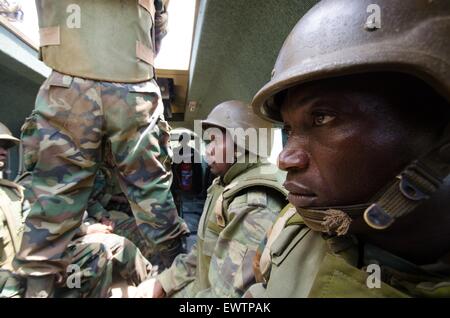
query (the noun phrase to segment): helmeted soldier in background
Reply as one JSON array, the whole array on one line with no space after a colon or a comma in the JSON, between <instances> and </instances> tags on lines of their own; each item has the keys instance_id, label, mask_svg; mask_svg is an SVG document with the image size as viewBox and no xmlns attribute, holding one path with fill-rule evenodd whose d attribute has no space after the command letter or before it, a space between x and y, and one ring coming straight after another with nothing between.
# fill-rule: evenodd
<instances>
[{"instance_id":1,"label":"helmeted soldier in background","mask_svg":"<svg viewBox=\"0 0 450 318\"><path fill-rule=\"evenodd\" d=\"M118 179L125 194L129 200L139 228L153 253L152 261L162 267L169 266L175 256L182 251L182 237L187 231L187 226L178 215L170 193L171 175L171 157L169 141L169 126L163 117L163 106L158 85L154 79L153 61L165 32L167 17L167 2L160 0L93 1L85 0L36 0L40 31L40 57L54 71L41 87L37 98L32 120L36 122L39 132L31 137L39 147L36 165L32 174L32 190L37 199L25 222L25 231L20 250L16 257L15 265L19 273L26 276L30 297L52 295L55 282L66 268L65 250L79 229L100 161L104 140L110 141L113 156L118 169ZM22 140L26 143L28 137L25 133Z\"/></svg>"},{"instance_id":2,"label":"helmeted soldier in background","mask_svg":"<svg viewBox=\"0 0 450 318\"><path fill-rule=\"evenodd\" d=\"M23 283L21 278L12 273L12 261L19 248L23 230L23 223L24 215L29 210L29 206L24 198L23 189L20 185L2 178L0 178L0 297L18 297L23 291ZM20 142L3 123L0 123L0 171L5 170L8 151Z\"/></svg>"},{"instance_id":3,"label":"helmeted soldier in background","mask_svg":"<svg viewBox=\"0 0 450 318\"><path fill-rule=\"evenodd\" d=\"M272 138L271 124L256 117L249 106L239 101L227 101L216 106L202 123L206 135L210 129L210 141L206 148L206 158L212 172L218 176L208 190L208 194L199 224L197 241L190 253L179 255L171 267L158 276L153 291L152 282L147 282L138 287L142 295L158 297L239 297L255 280L252 268L252 262L259 244L278 214L286 203L285 191L280 184L285 175L273 165L267 162L266 158L270 153ZM256 133L253 142L242 135L234 138L238 134L237 129Z\"/></svg>"},{"instance_id":4,"label":"helmeted soldier in background","mask_svg":"<svg viewBox=\"0 0 450 318\"><path fill-rule=\"evenodd\" d=\"M325 0L316 5L300 20L286 40L279 54L271 81L258 92L253 101L255 112L270 120L284 123L288 141L279 157L279 167L287 172L285 186L289 192L288 198L292 206L285 209L277 222L260 259L262 282L251 287L245 296L269 297L448 297L450 293L450 221L449 217L450 187L448 175L450 171L450 4L447 0L427 1L378 0L374 8L373 0Z\"/></svg>"}]
</instances>

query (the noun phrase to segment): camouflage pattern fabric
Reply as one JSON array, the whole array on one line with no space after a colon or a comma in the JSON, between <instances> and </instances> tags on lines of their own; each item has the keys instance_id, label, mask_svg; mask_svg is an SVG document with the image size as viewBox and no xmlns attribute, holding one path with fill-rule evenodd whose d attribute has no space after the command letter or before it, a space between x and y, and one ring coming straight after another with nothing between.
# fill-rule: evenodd
<instances>
[{"instance_id":1,"label":"camouflage pattern fabric","mask_svg":"<svg viewBox=\"0 0 450 318\"><path fill-rule=\"evenodd\" d=\"M155 272L149 261L142 255L140 251L131 241L124 237L114 234L95 233L86 235L83 236L74 242L75 245L84 244L101 244L106 248L108 260L112 261L113 271L113 277L119 276L128 282L128 284L137 286L142 282L152 276Z\"/></svg>"},{"instance_id":2,"label":"camouflage pattern fabric","mask_svg":"<svg viewBox=\"0 0 450 318\"><path fill-rule=\"evenodd\" d=\"M146 259L151 257L152 249L150 248L138 227L135 218L132 214L128 201L124 202L117 202L116 199L122 199L122 191L116 185L116 180L109 169L105 167L101 167L98 172L94 184L94 189L89 201L87 209L88 216L97 222L101 222L102 218L108 219L114 223L113 233L125 237L134 243L139 249Z\"/></svg>"},{"instance_id":3,"label":"camouflage pattern fabric","mask_svg":"<svg viewBox=\"0 0 450 318\"><path fill-rule=\"evenodd\" d=\"M19 276L14 274L8 270L4 270L0 269L0 298L20 298L24 294L25 290L25 284L23 279Z\"/></svg>"},{"instance_id":4,"label":"camouflage pattern fabric","mask_svg":"<svg viewBox=\"0 0 450 318\"><path fill-rule=\"evenodd\" d=\"M59 285L56 290L55 297L108 297L114 277L120 277L126 281L129 285L137 285L151 276L155 272L152 266L135 245L127 239L118 235L112 234L97 233L84 235L84 227L80 227L77 233L77 238L71 242L65 251L64 259L68 260L72 266L66 268L67 275L63 276L66 282L73 282L80 281L80 287L67 287L71 284ZM29 172L21 176L18 181L25 189L24 193L34 203L36 200L31 189L31 173ZM23 286L19 285L17 276L11 276L8 281L7 289L1 295L5 297L12 297L12 295L19 294L18 288Z\"/></svg>"},{"instance_id":5,"label":"camouflage pattern fabric","mask_svg":"<svg viewBox=\"0 0 450 318\"><path fill-rule=\"evenodd\" d=\"M66 251L62 257L67 260L71 266L66 267L65 272L60 276L61 283L57 287L55 293L55 297L62 298L74 297L79 298L103 298L109 296L113 275L113 263L111 255L104 243L87 241L86 236L72 242L68 246Z\"/></svg>"},{"instance_id":6,"label":"camouflage pattern fabric","mask_svg":"<svg viewBox=\"0 0 450 318\"><path fill-rule=\"evenodd\" d=\"M135 244L144 258L149 258L152 252L142 234L139 230L134 217L122 212L113 210L108 210L108 206L112 205L113 196L119 193L124 194L116 184L116 179L109 169L113 170L110 164L107 169L108 155L106 155L105 161L105 165L100 167L95 178L93 189L90 197L86 211L88 217L84 223L92 224L100 222L102 218L106 218L114 222L114 228L113 233L119 236L123 236ZM26 161L25 168L29 171L18 177L17 182L24 187L25 193L33 202L36 201L31 188L31 172L36 163L36 149L29 143L23 146L23 150L26 157ZM33 124L28 124L24 126L30 136L36 135L36 127L33 129ZM123 207L125 211L131 210L128 202L121 204L118 208Z\"/></svg>"},{"instance_id":7,"label":"camouflage pattern fabric","mask_svg":"<svg viewBox=\"0 0 450 318\"><path fill-rule=\"evenodd\" d=\"M81 241L74 241L68 247L64 254L64 258L72 265L67 267L67 271L58 275L58 282L56 287L54 297L108 297L112 281L112 277L113 263L104 244L100 243L88 243ZM26 278L6 270L0 270L0 298L19 298L25 296L26 284Z\"/></svg>"},{"instance_id":8,"label":"camouflage pattern fabric","mask_svg":"<svg viewBox=\"0 0 450 318\"><path fill-rule=\"evenodd\" d=\"M155 255L164 254L187 230L187 226L177 213L170 191L171 177L171 152L169 144L169 126L160 114L154 127L147 131L157 108L161 102L159 89L154 80L138 84L124 84L95 81L64 75L54 71L42 86L37 97L35 111L29 125L36 125L37 131L30 131L25 123L22 138L25 144L33 142L37 148L34 154L25 154L29 158L36 156L36 164L32 173L31 189L36 200L25 222L25 230L20 251L16 257L16 267L20 274L43 275L64 271L66 263L64 252L79 229L101 158L102 142L104 138L110 142L121 188L129 200L139 228Z\"/></svg>"},{"instance_id":9,"label":"camouflage pattern fabric","mask_svg":"<svg viewBox=\"0 0 450 318\"><path fill-rule=\"evenodd\" d=\"M283 194L265 185L263 179L258 186L246 188L234 196L224 199L224 194L227 190L239 187L236 179L240 177L245 180L260 176L262 163L254 164L235 163L222 179L215 179L212 186L208 190L208 195L198 229L198 239L196 244L189 254L183 254L178 256L171 267L157 277L167 295L171 297L240 297L255 280L252 265L253 260L260 242L273 223L277 215L285 204L285 198ZM276 174L280 173L274 166ZM223 213L218 220L219 212Z\"/></svg>"}]
</instances>

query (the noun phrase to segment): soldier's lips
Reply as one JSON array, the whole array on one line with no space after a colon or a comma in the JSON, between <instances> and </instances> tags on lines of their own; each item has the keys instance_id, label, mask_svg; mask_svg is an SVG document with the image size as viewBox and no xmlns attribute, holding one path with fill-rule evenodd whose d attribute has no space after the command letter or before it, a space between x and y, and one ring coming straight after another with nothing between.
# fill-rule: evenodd
<instances>
[{"instance_id":1,"label":"soldier's lips","mask_svg":"<svg viewBox=\"0 0 450 318\"><path fill-rule=\"evenodd\" d=\"M317 195L305 186L295 183L289 181L284 183L284 187L289 191L288 198L290 203L297 207L304 207L313 206L317 199Z\"/></svg>"}]
</instances>

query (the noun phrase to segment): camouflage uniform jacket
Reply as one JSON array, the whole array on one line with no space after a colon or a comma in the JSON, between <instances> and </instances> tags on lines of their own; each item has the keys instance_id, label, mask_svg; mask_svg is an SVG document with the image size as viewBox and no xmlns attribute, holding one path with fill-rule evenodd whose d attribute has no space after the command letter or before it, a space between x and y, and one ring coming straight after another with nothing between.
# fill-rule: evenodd
<instances>
[{"instance_id":1,"label":"camouflage uniform jacket","mask_svg":"<svg viewBox=\"0 0 450 318\"><path fill-rule=\"evenodd\" d=\"M223 178L216 178L209 189L202 216L199 223L197 243L189 254L183 254L178 256L170 268L159 275L158 279L167 295L177 297L240 297L255 280L252 264L258 245L282 208L285 204L285 193L280 183L284 178L284 174L272 165L260 162L256 164L235 163Z\"/></svg>"},{"instance_id":2,"label":"camouflage uniform jacket","mask_svg":"<svg viewBox=\"0 0 450 318\"><path fill-rule=\"evenodd\" d=\"M268 260L264 260L264 251L260 263L264 277L263 281L250 287L244 297L252 297L256 298L267 297L309 297L313 298L350 297L450 297L450 264L449 253L434 264L419 266L411 263L375 246L358 242L357 238L353 236L330 237L324 234L313 231L306 226L294 207L290 206L280 214L286 213L286 218L281 217L275 222L274 229L279 222L284 222L284 226L279 233L271 233L277 237L272 244L268 243L265 248L271 252Z\"/></svg>"}]
</instances>

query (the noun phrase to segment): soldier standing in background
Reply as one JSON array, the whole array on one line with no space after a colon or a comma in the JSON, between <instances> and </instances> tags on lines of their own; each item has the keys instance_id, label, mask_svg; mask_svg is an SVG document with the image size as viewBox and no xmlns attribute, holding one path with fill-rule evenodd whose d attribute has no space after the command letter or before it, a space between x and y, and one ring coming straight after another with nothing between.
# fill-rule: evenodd
<instances>
[{"instance_id":1,"label":"soldier standing in background","mask_svg":"<svg viewBox=\"0 0 450 318\"><path fill-rule=\"evenodd\" d=\"M271 148L271 124L258 118L245 103L233 100L217 105L202 123L204 129L212 129L217 131L211 134L211 140L206 148L206 157L212 172L218 176L209 188L203 212L199 224L197 241L190 253L178 255L171 267L159 275L155 281L150 280L141 284L138 288L138 295L142 297L240 297L249 286L256 281L252 268L252 262L259 244L281 210L286 204L286 193L281 184L284 174L266 160L267 153L251 146L267 144L269 152ZM255 131L255 145L240 143L235 141L233 135L236 129ZM252 155L257 159L252 162ZM227 162L226 158L232 158Z\"/></svg>"},{"instance_id":2,"label":"soldier standing in background","mask_svg":"<svg viewBox=\"0 0 450 318\"><path fill-rule=\"evenodd\" d=\"M31 188L37 199L25 222L25 231L20 250L16 257L15 263L18 273L27 277L27 297L50 297L70 262L65 253L68 244L78 232L101 158L104 140L110 142L121 188L129 200L139 228L153 252L151 261L163 268L170 265L174 257L182 251L182 236L187 233L187 226L178 215L170 193L171 175L171 155L169 147L169 126L163 117L163 106L158 85L154 79L153 59L158 50L167 22L167 1L157 0L92 1L86 0L36 0L40 30L41 59L54 70L39 91L33 116L38 132L29 138L36 138L38 148L36 165L33 171ZM28 135L23 134L23 142L27 142Z\"/></svg>"}]
</instances>

